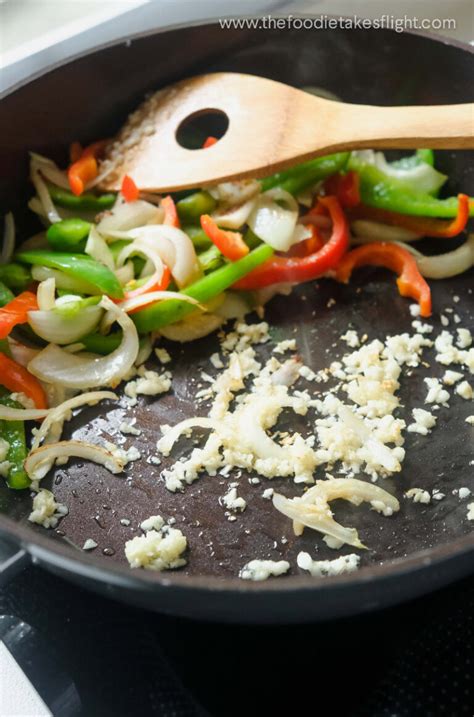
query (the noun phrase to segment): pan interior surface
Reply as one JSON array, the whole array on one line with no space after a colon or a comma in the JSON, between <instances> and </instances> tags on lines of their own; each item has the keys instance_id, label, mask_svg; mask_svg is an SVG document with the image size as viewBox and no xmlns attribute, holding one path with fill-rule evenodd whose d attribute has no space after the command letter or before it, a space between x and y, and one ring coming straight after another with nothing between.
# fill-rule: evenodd
<instances>
[{"instance_id":1,"label":"pan interior surface","mask_svg":"<svg viewBox=\"0 0 474 717\"><path fill-rule=\"evenodd\" d=\"M38 227L24 209L31 190L27 182L27 153L30 149L63 160L68 142L79 138L85 142L113 133L146 92L185 76L206 71L227 70L259 74L300 87L311 85L323 88L348 102L383 104L429 104L468 101L473 56L464 50L418 36L380 31L225 31L213 25L176 30L135 40L130 44L105 49L51 72L4 98L0 130L12 140L2 150L2 202L17 215L21 239ZM229 522L219 501L231 479L204 475L181 494L167 491L159 474L184 452L186 444L158 467L145 459L155 451L161 424L173 424L199 412L195 399L202 370L212 374L208 358L219 348L215 336L184 346L164 342L172 357L173 391L156 399L143 399L126 413L111 403L88 408L66 425L64 437L87 437L100 431L106 441L120 422L134 417L142 435L128 437L124 447L136 446L143 457L118 477L95 465L73 461L66 467L58 467L44 482L70 510L56 531L48 531L52 550L58 541L68 544L72 557L90 537L99 544L89 560L98 565L124 562L124 542L139 533L139 523L154 513L173 519L186 536L190 547L188 565L178 572L191 576L215 576L223 581L236 576L243 565L254 558L290 561L291 569L286 581L303 574L296 566L296 556L302 549L318 559L329 559L355 551L349 547L337 552L327 547L316 532L306 529L302 537L294 537L290 522L261 495L268 486L289 496L302 492L290 479L263 479L256 485L244 471L239 479L239 492L249 507ZM453 395L449 409L441 409L435 431L428 437L406 433L406 457L401 475L378 482L401 500L400 512L388 519L363 506L355 508L343 502L334 503L336 520L356 528L369 550L361 552L361 568L399 560L425 550L449 545L472 532L465 503L453 491L472 481L472 429L464 419L473 412L471 403ZM288 297L277 297L268 304L265 317L275 340L294 337L304 363L317 372L348 350L340 338L350 327L370 340L411 330L410 302L398 296L393 275L372 268L358 272L348 287L328 280L299 287ZM463 327L474 327L473 271L451 280L432 282L435 335L442 329L440 315L458 314ZM437 152L439 168L451 177L447 192L464 191L474 195L472 156L466 152ZM26 542L44 531L26 521L32 503L28 493L16 493L0 486L0 510L25 527ZM412 377L401 381L402 418L409 419L412 407L424 407L426 370L414 369ZM426 506L402 498L409 487L440 491L445 497ZM435 362L433 348L423 356L431 365L429 376L441 377L446 368ZM56 101L72 85L76 90L64 106ZM291 429L306 431L303 417L291 421ZM176 46L187 47L186 58L176 55ZM32 123L28 107L34 107L38 122ZM173 584L174 573L166 573L166 582Z\"/></svg>"}]
</instances>

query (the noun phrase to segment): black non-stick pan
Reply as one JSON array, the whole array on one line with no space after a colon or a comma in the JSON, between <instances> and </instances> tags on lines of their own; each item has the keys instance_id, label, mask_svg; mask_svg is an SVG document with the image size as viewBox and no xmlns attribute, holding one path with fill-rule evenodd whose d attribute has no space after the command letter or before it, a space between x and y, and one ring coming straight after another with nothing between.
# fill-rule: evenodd
<instances>
[{"instance_id":1,"label":"black non-stick pan","mask_svg":"<svg viewBox=\"0 0 474 717\"><path fill-rule=\"evenodd\" d=\"M474 523L468 522L466 506L452 491L462 486L473 487L473 433L463 419L472 412L472 403L453 397L450 410L440 412L439 424L429 439L407 434L407 456L402 474L383 484L400 498L401 511L387 519L367 509L335 504L336 515L343 523L357 527L369 549L362 554L360 571L336 578L316 579L296 568L296 554L302 549L326 559L336 555L309 529L302 538L294 538L289 522L261 497L266 484L251 485L244 474L239 485L249 508L234 522L227 521L218 499L225 491L225 478L204 476L181 494L169 494L160 478L161 468L140 460L121 478L95 465L75 462L44 479L70 511L56 531L37 528L26 521L32 501L27 491L19 493L0 486L0 534L5 541L4 579L28 559L70 580L119 599L165 613L220 620L250 622L300 622L356 613L403 601L435 589L474 570ZM147 92L191 74L217 69L256 73L298 86L317 85L350 102L404 105L472 101L473 56L467 48L413 34L384 31L322 31L222 30L216 23L170 30L110 46L47 72L5 96L0 104L0 164L2 209L15 211L21 239L37 227L25 207L31 188L27 181L28 149L66 162L65 149L75 138L85 142L112 135ZM277 338L295 335L304 361L316 370L343 352L339 336L351 325L371 338L410 330L409 302L398 295L392 274L376 270L361 270L348 287L323 280L270 303L267 315ZM159 426L195 414L195 380L217 346L213 336L182 348L172 345L174 383L172 392L155 400L144 399L134 411L143 434L132 442L147 455L159 435ZM129 569L124 557L124 541L139 533L139 521L155 513L175 518L191 545L188 565L180 571L157 573ZM440 329L439 312L453 305L454 294L462 298L455 306L464 326L473 326L473 271L456 279L436 282L433 289L435 327ZM472 153L438 152L439 166L451 176L449 191L474 192ZM288 559L292 566L290 575L258 584L238 579L239 567L254 558ZM115 407L103 405L85 410L67 426L66 435L86 435L89 430L104 429L104 415ZM426 390L416 370L409 383L402 386L401 394L406 410L422 405ZM426 506L403 499L403 492L413 486L443 491L445 499ZM298 491L290 481L275 479L271 486L289 495ZM98 541L96 551L86 553L81 549L87 537ZM442 367L432 361L433 375L440 375ZM122 517L131 520L130 527L120 524Z\"/></svg>"}]
</instances>

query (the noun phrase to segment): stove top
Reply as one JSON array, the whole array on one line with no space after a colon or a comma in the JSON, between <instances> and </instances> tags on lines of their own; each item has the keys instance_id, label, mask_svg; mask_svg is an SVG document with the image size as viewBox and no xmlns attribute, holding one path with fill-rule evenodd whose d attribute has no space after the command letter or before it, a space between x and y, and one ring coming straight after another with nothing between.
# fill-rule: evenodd
<instances>
[{"instance_id":1,"label":"stove top","mask_svg":"<svg viewBox=\"0 0 474 717\"><path fill-rule=\"evenodd\" d=\"M472 715L474 711L472 664L474 657L473 613L474 603L474 577L409 604L369 615L311 626L247 627L200 623L160 616L104 599L69 584L34 567L26 568L0 595L0 637L51 711L29 713L36 717L53 713L55 717L121 717L143 714L162 717L226 717L291 714L312 701L316 712L329 703L332 715L359 717L427 717ZM12 690L3 672L0 678L0 717L12 716L4 707Z\"/></svg>"}]
</instances>

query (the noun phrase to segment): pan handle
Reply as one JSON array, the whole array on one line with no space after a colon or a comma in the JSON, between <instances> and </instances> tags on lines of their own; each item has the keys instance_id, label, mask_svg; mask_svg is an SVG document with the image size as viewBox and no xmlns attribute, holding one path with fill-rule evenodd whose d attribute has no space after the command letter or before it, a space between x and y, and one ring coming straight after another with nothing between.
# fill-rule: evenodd
<instances>
[{"instance_id":1,"label":"pan handle","mask_svg":"<svg viewBox=\"0 0 474 717\"><path fill-rule=\"evenodd\" d=\"M0 588L8 583L22 570L30 563L31 559L29 554L22 548L0 537Z\"/></svg>"}]
</instances>

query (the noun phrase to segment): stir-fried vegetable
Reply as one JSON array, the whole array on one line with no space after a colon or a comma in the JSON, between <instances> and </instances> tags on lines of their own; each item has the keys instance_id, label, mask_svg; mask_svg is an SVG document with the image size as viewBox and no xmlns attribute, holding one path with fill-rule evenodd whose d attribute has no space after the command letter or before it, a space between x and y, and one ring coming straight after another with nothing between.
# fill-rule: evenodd
<instances>
[{"instance_id":1,"label":"stir-fried vegetable","mask_svg":"<svg viewBox=\"0 0 474 717\"><path fill-rule=\"evenodd\" d=\"M337 280L347 282L355 268L366 265L382 266L392 270L398 274L397 284L401 295L410 297L419 302L421 316L426 317L431 316L431 293L428 285L420 273L415 259L405 248L393 243L375 242L358 247L347 254L338 266L336 272Z\"/></svg>"},{"instance_id":2,"label":"stir-fried vegetable","mask_svg":"<svg viewBox=\"0 0 474 717\"><path fill-rule=\"evenodd\" d=\"M207 275L182 291L183 294L191 297L204 304L220 294L265 261L272 255L273 251L270 246L262 245L254 250L238 261L226 265ZM139 331L145 333L156 330L163 326L179 321L190 313L196 310L191 304L177 300L167 300L153 305L133 315L133 319Z\"/></svg>"},{"instance_id":3,"label":"stir-fried vegetable","mask_svg":"<svg viewBox=\"0 0 474 717\"><path fill-rule=\"evenodd\" d=\"M91 223L78 218L73 218L60 221L50 226L46 234L48 242L52 248L60 252L80 252L84 251L89 233L91 229Z\"/></svg>"},{"instance_id":4,"label":"stir-fried vegetable","mask_svg":"<svg viewBox=\"0 0 474 717\"><path fill-rule=\"evenodd\" d=\"M96 194L82 193L79 197L66 189L50 184L48 188L49 193L54 204L67 209L79 211L92 211L99 212L110 209L114 204L117 196L113 193Z\"/></svg>"},{"instance_id":5,"label":"stir-fried vegetable","mask_svg":"<svg viewBox=\"0 0 474 717\"><path fill-rule=\"evenodd\" d=\"M202 228L213 243L226 258L233 261L243 258L249 252L249 248L242 239L242 233L224 230L218 227L215 221L209 215L205 214L201 217L201 224Z\"/></svg>"},{"instance_id":6,"label":"stir-fried vegetable","mask_svg":"<svg viewBox=\"0 0 474 717\"><path fill-rule=\"evenodd\" d=\"M24 468L24 462L28 453L25 432L25 426L23 421L5 420L0 420L0 435L2 439L8 443L8 451L5 458L9 465L6 480L9 487L16 490L27 488L30 484L30 480ZM21 405L3 392L0 396L0 404L11 408L20 409Z\"/></svg>"},{"instance_id":7,"label":"stir-fried vegetable","mask_svg":"<svg viewBox=\"0 0 474 717\"><path fill-rule=\"evenodd\" d=\"M26 291L11 300L0 309L0 339L6 338L10 333L15 325L26 323L28 318L28 312L38 308L37 297L32 292Z\"/></svg>"},{"instance_id":8,"label":"stir-fried vegetable","mask_svg":"<svg viewBox=\"0 0 474 717\"><path fill-rule=\"evenodd\" d=\"M19 261L26 263L59 270L65 274L74 278L85 281L110 297L119 299L123 297L123 290L114 274L105 266L91 258L83 255L55 252L43 250L32 250L18 253L16 257Z\"/></svg>"},{"instance_id":9,"label":"stir-fried vegetable","mask_svg":"<svg viewBox=\"0 0 474 717\"><path fill-rule=\"evenodd\" d=\"M265 191L274 187L279 187L296 196L307 188L328 177L329 176L345 169L349 158L349 153L340 153L311 160L288 170L273 175L261 181L262 190Z\"/></svg>"},{"instance_id":10,"label":"stir-fried vegetable","mask_svg":"<svg viewBox=\"0 0 474 717\"><path fill-rule=\"evenodd\" d=\"M320 276L336 266L346 251L349 243L349 230L347 220L336 197L322 197L319 201L328 211L333 223L332 234L326 244L320 249L306 256L275 256L236 283L233 287L247 290L258 289L282 282L300 282L309 281Z\"/></svg>"},{"instance_id":11,"label":"stir-fried vegetable","mask_svg":"<svg viewBox=\"0 0 474 717\"><path fill-rule=\"evenodd\" d=\"M199 222L201 216L207 214L211 214L216 206L216 201L209 192L203 191L195 192L180 200L176 203L176 207L180 221L185 222L194 223Z\"/></svg>"},{"instance_id":12,"label":"stir-fried vegetable","mask_svg":"<svg viewBox=\"0 0 474 717\"><path fill-rule=\"evenodd\" d=\"M28 370L14 361L3 353L0 353L0 384L12 392L24 394L34 402L36 408L41 409L47 407L46 395L40 383L30 374Z\"/></svg>"}]
</instances>

